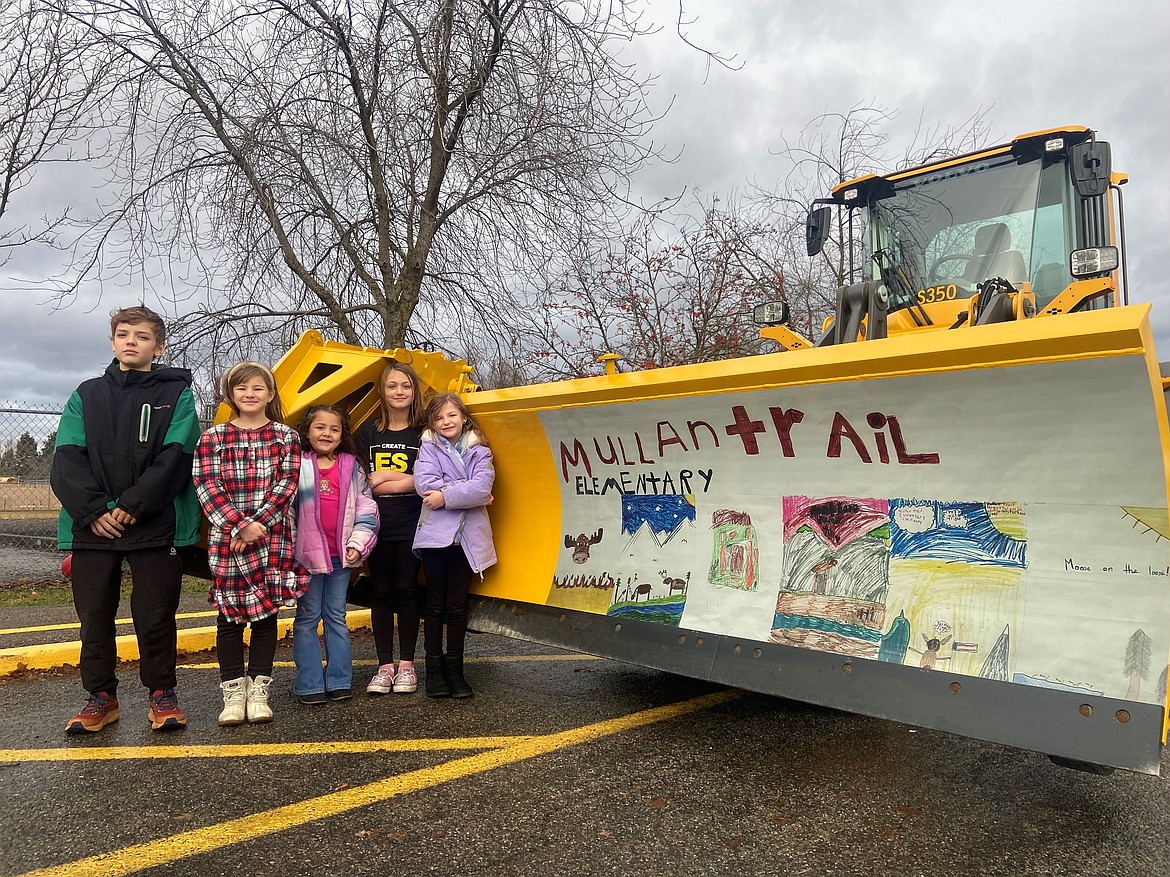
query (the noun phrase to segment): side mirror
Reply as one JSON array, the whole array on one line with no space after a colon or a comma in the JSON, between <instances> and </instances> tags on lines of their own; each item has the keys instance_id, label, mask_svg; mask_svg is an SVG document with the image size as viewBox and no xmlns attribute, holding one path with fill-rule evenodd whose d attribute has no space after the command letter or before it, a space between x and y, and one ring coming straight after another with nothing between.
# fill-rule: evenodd
<instances>
[{"instance_id":1,"label":"side mirror","mask_svg":"<svg viewBox=\"0 0 1170 877\"><path fill-rule=\"evenodd\" d=\"M775 325L784 325L788 323L790 316L789 304L785 301L772 301L755 306L753 310L753 321L758 325L768 326Z\"/></svg>"},{"instance_id":2,"label":"side mirror","mask_svg":"<svg viewBox=\"0 0 1170 877\"><path fill-rule=\"evenodd\" d=\"M820 253L827 238L831 217L831 208L827 205L808 212L806 223L806 232L807 254L811 257Z\"/></svg>"},{"instance_id":3,"label":"side mirror","mask_svg":"<svg viewBox=\"0 0 1170 877\"><path fill-rule=\"evenodd\" d=\"M1085 141L1069 148L1069 158L1074 184L1078 195L1085 198L1103 195L1109 188L1111 173L1111 151L1109 143L1101 141Z\"/></svg>"}]
</instances>

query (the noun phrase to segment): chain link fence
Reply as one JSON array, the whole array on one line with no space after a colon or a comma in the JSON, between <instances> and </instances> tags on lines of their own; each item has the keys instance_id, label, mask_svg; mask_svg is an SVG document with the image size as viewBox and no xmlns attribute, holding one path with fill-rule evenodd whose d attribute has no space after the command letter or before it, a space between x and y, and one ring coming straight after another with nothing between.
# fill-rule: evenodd
<instances>
[{"instance_id":1,"label":"chain link fence","mask_svg":"<svg viewBox=\"0 0 1170 877\"><path fill-rule=\"evenodd\" d=\"M55 551L57 514L60 506L49 485L49 475L60 413L60 406L40 406L5 402L0 407L0 545L47 551Z\"/></svg>"},{"instance_id":2,"label":"chain link fence","mask_svg":"<svg viewBox=\"0 0 1170 877\"><path fill-rule=\"evenodd\" d=\"M62 580L59 567L62 555L57 551L57 523L60 504L50 488L49 477L62 406L2 402L0 406L0 587L14 583ZM200 421L204 431L211 426L211 421Z\"/></svg>"}]
</instances>

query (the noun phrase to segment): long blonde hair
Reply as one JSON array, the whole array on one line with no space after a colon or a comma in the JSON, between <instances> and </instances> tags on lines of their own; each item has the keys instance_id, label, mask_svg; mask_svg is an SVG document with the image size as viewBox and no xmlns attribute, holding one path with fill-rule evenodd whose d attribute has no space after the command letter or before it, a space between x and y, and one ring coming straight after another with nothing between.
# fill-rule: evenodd
<instances>
[{"instance_id":1,"label":"long blonde hair","mask_svg":"<svg viewBox=\"0 0 1170 877\"><path fill-rule=\"evenodd\" d=\"M392 360L383 371L379 381L379 393L380 411L375 425L378 430L382 431L390 428L391 411L385 396L385 385L391 373L396 371L405 375L412 385L413 393L411 404L408 410L409 427L420 428L424 425L424 412L421 382L417 373L410 365Z\"/></svg>"},{"instance_id":2,"label":"long blonde hair","mask_svg":"<svg viewBox=\"0 0 1170 877\"><path fill-rule=\"evenodd\" d=\"M233 388L255 377L260 377L273 395L265 409L265 416L274 421L283 422L284 417L274 374L270 368L260 363L252 361L245 361L232 366L224 376L222 388L224 402L229 406L235 416L240 416L240 412L234 400L232 393Z\"/></svg>"}]
</instances>

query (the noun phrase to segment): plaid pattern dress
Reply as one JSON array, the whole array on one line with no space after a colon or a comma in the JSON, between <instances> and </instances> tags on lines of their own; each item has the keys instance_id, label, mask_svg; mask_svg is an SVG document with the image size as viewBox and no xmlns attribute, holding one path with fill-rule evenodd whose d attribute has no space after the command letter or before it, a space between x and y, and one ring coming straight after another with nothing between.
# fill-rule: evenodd
<instances>
[{"instance_id":1,"label":"plaid pattern dress","mask_svg":"<svg viewBox=\"0 0 1170 877\"><path fill-rule=\"evenodd\" d=\"M304 594L309 576L294 559L294 520L292 505L296 496L301 458L300 440L296 432L284 424L271 421L262 427L247 430L229 423L216 425L202 435L196 447L192 475L198 497L209 524L208 559L214 578L208 600L228 619L235 622L257 621L276 614L283 600ZM242 528L252 522L260 522L267 530L267 537L246 547L242 552L231 552L230 541Z\"/></svg>"}]
</instances>

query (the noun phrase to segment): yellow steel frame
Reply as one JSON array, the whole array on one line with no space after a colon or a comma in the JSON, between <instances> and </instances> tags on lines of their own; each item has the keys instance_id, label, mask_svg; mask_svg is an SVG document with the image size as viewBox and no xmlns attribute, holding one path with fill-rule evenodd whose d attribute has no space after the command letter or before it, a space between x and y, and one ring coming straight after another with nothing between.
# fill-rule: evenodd
<instances>
[{"instance_id":1,"label":"yellow steel frame","mask_svg":"<svg viewBox=\"0 0 1170 877\"><path fill-rule=\"evenodd\" d=\"M398 348L394 349L361 348L326 340L314 329L305 332L273 369L286 422L294 425L309 407L316 404L339 405L347 410L355 427L374 415L380 403L379 381L383 370L392 362L410 364L418 374L426 397L445 392L467 393L479 388L470 378L474 370L464 359L452 360L440 353ZM228 406L220 404L215 422L223 422L231 415Z\"/></svg>"}]
</instances>

